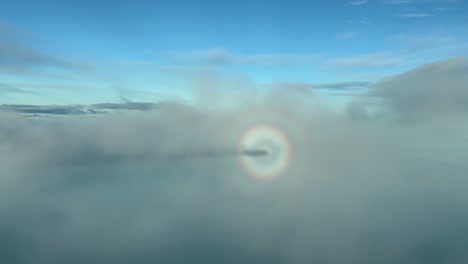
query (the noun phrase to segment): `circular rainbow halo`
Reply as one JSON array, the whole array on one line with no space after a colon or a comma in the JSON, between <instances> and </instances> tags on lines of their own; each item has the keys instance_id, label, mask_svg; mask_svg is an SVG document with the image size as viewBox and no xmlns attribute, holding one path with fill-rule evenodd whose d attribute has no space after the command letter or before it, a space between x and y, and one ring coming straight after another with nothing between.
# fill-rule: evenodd
<instances>
[{"instance_id":1,"label":"circular rainbow halo","mask_svg":"<svg viewBox=\"0 0 468 264\"><path fill-rule=\"evenodd\" d=\"M257 156L241 155L239 157L240 164L249 174L260 180L271 180L283 174L288 168L290 164L292 152L289 140L286 134L278 128L267 124L254 126L246 131L241 138L238 146L241 153L247 151L261 151L266 153L266 155Z\"/></svg>"}]
</instances>

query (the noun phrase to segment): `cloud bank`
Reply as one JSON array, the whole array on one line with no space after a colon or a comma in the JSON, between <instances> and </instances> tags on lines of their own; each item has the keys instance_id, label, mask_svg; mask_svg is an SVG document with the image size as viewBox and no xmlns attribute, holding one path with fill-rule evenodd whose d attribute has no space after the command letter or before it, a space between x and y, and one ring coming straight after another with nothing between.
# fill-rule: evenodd
<instances>
[{"instance_id":1,"label":"cloud bank","mask_svg":"<svg viewBox=\"0 0 468 264\"><path fill-rule=\"evenodd\" d=\"M448 117L462 113L468 110L468 92L467 88L468 80L466 73L468 70L468 60L465 58L454 58L424 65L415 69L393 77L386 79L375 84L370 94L383 98L385 104L401 117L406 118L414 117L417 118L432 118L437 115L444 115Z\"/></svg>"},{"instance_id":2,"label":"cloud bank","mask_svg":"<svg viewBox=\"0 0 468 264\"><path fill-rule=\"evenodd\" d=\"M190 105L170 102L146 111L121 111L95 118L28 119L16 112L2 110L0 117L0 262L5 263L372 263L465 263L468 259L466 248L468 240L468 195L465 190L468 185L467 148L466 59L454 59L429 64L374 84L368 93L375 102L371 110L362 98L351 104L349 113L339 113L310 101L298 100L296 90L273 92L263 96L251 92L248 102L233 97L234 103L224 107L201 104ZM263 152L252 151L249 155L223 155L237 149L247 132L258 138L258 146L266 146L274 152L277 141L263 141L264 135L255 132L255 127L266 124L275 129L289 147L288 166L277 178L266 180L257 178L242 159L258 159ZM276 160L258 160L255 170L267 167Z\"/></svg>"}]
</instances>

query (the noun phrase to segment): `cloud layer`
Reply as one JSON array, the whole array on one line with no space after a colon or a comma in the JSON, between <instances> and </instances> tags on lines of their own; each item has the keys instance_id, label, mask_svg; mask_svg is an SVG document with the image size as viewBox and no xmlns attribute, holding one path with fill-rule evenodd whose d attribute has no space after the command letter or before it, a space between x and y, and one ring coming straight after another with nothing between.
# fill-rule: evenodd
<instances>
[{"instance_id":1,"label":"cloud layer","mask_svg":"<svg viewBox=\"0 0 468 264\"><path fill-rule=\"evenodd\" d=\"M430 118L441 114L451 116L468 110L468 92L467 88L468 80L466 73L468 70L468 60L465 58L454 58L424 65L410 71L397 75L374 84L374 89L371 94L384 98L384 102L395 112L399 113L401 117L421 117Z\"/></svg>"},{"instance_id":2,"label":"cloud layer","mask_svg":"<svg viewBox=\"0 0 468 264\"><path fill-rule=\"evenodd\" d=\"M468 197L466 193L468 168L465 164L467 153L467 125L465 59L453 59L423 66L373 85L368 97L375 101L373 111L362 98L350 105L350 113L340 113L298 98L296 90L273 92L263 97L251 92L249 102L233 98L234 103L224 106L206 104L192 105L168 102L146 111L121 111L95 118L28 119L18 113L2 110L0 117L0 263L359 263L465 263L468 259L466 248L468 237ZM247 130L267 122L285 135L291 147L289 168L275 180L258 180L239 164L239 155L231 155ZM100 105L112 109L124 109L115 105ZM250 152L253 159L260 153Z\"/></svg>"}]
</instances>

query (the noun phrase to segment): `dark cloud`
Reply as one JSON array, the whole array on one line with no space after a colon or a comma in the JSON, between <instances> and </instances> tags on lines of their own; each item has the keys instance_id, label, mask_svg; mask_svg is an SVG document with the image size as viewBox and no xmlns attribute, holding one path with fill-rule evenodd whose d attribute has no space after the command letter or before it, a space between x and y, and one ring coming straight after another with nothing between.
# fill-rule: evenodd
<instances>
[{"instance_id":1,"label":"dark cloud","mask_svg":"<svg viewBox=\"0 0 468 264\"><path fill-rule=\"evenodd\" d=\"M39 114L62 115L81 115L94 113L96 112L91 112L85 109L81 106L63 106L49 105L45 106L33 105L0 105L0 110L9 111L28 114Z\"/></svg>"},{"instance_id":2,"label":"dark cloud","mask_svg":"<svg viewBox=\"0 0 468 264\"><path fill-rule=\"evenodd\" d=\"M389 115L379 115L366 104L355 101L350 107L355 112L351 117L313 103L298 99L294 91L283 90L262 97L253 92L247 102L234 98L226 105L212 104L194 105L169 102L161 104L153 111L113 111L95 118L27 118L12 111L0 111L0 263L306 263L391 263L414 264L440 263L457 264L467 262L468 222L468 178L466 138L468 112L451 99L456 93L463 99L464 89L450 88L450 96L441 101L446 105L452 104L450 118L435 114L429 122L398 123L387 117L413 112L408 110L398 111L398 102L407 98L403 87L413 90L416 84L430 84L416 79L433 75L459 77L460 61L454 60L423 67L378 84L373 92L385 103L376 105ZM266 181L254 177L244 159L259 159L270 150L259 148L238 150L240 141L250 127L267 123L277 129L291 147L290 167L274 180ZM440 90L434 87L425 94L426 99L436 100L441 92L446 93L447 85ZM394 90L387 85L394 81ZM356 122L360 117L367 122Z\"/></svg>"},{"instance_id":3,"label":"dark cloud","mask_svg":"<svg viewBox=\"0 0 468 264\"><path fill-rule=\"evenodd\" d=\"M251 156L259 156L259 157L263 156L267 156L269 155L268 151L264 150L256 149L248 149L250 150L245 150L241 153L244 155Z\"/></svg>"},{"instance_id":4,"label":"dark cloud","mask_svg":"<svg viewBox=\"0 0 468 264\"><path fill-rule=\"evenodd\" d=\"M109 110L133 110L148 111L156 109L159 105L154 103L130 102L125 103L105 103L89 105L4 105L0 106L0 110L21 113L29 114L48 115L88 115L103 114L108 113Z\"/></svg>"},{"instance_id":5,"label":"dark cloud","mask_svg":"<svg viewBox=\"0 0 468 264\"><path fill-rule=\"evenodd\" d=\"M337 91L350 89L363 88L367 87L370 83L368 82L339 82L335 83L331 83L317 84L313 84L312 87L316 89L320 89L337 90Z\"/></svg>"},{"instance_id":6,"label":"dark cloud","mask_svg":"<svg viewBox=\"0 0 468 264\"><path fill-rule=\"evenodd\" d=\"M97 104L91 105L91 107L101 109L125 110L151 110L157 108L157 104L153 103L130 102L129 102L125 103L107 103Z\"/></svg>"},{"instance_id":7,"label":"dark cloud","mask_svg":"<svg viewBox=\"0 0 468 264\"><path fill-rule=\"evenodd\" d=\"M368 87L372 83L366 82L362 82L350 81L348 82L324 83L283 83L275 83L273 86L277 88L288 89L305 92L309 93L315 89L323 90L340 91L346 91L354 89L359 89Z\"/></svg>"}]
</instances>

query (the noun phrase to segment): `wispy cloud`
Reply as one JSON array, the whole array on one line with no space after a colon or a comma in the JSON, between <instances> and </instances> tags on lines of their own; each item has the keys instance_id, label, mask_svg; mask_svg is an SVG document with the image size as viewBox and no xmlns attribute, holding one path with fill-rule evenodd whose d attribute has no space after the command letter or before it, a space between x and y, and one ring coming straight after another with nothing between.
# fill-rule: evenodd
<instances>
[{"instance_id":1,"label":"wispy cloud","mask_svg":"<svg viewBox=\"0 0 468 264\"><path fill-rule=\"evenodd\" d=\"M388 4L393 4L397 5L406 4L420 4L429 3L427 4L434 3L454 3L458 1L456 0L388 0L383 2L383 3Z\"/></svg>"},{"instance_id":2,"label":"wispy cloud","mask_svg":"<svg viewBox=\"0 0 468 264\"><path fill-rule=\"evenodd\" d=\"M409 46L421 48L432 47L437 44L439 49L443 46L453 45L459 43L463 43L463 41L457 37L449 34L445 34L433 32L425 32L427 33L413 34L399 34L389 37L390 40Z\"/></svg>"},{"instance_id":3,"label":"wispy cloud","mask_svg":"<svg viewBox=\"0 0 468 264\"><path fill-rule=\"evenodd\" d=\"M413 0L387 0L389 1L384 1L384 3L389 4L408 4L415 3L415 1Z\"/></svg>"},{"instance_id":4,"label":"wispy cloud","mask_svg":"<svg viewBox=\"0 0 468 264\"><path fill-rule=\"evenodd\" d=\"M423 33L403 34L389 36L385 39L392 45L401 47L393 50L391 49L379 52L358 55L354 55L338 57L330 57L321 64L325 70L352 71L355 75L356 71L377 69L390 72L399 71L431 61L436 60L459 56L468 56L468 49L466 45L466 39L462 36L457 35L450 32L428 31ZM356 79L347 77L344 79Z\"/></svg>"},{"instance_id":5,"label":"wispy cloud","mask_svg":"<svg viewBox=\"0 0 468 264\"><path fill-rule=\"evenodd\" d=\"M335 35L335 39L341 40L348 39L355 37L358 35L357 32L351 31L347 31L349 32L345 32L339 33Z\"/></svg>"},{"instance_id":6,"label":"wispy cloud","mask_svg":"<svg viewBox=\"0 0 468 264\"><path fill-rule=\"evenodd\" d=\"M368 2L367 0L363 0L361 1L356 1L347 3L350 4L348 5L358 6L366 4Z\"/></svg>"},{"instance_id":7,"label":"wispy cloud","mask_svg":"<svg viewBox=\"0 0 468 264\"><path fill-rule=\"evenodd\" d=\"M6 84L0 83L0 94L6 94L21 93L19 94L31 93L31 91L29 91L15 87L11 86Z\"/></svg>"},{"instance_id":8,"label":"wispy cloud","mask_svg":"<svg viewBox=\"0 0 468 264\"><path fill-rule=\"evenodd\" d=\"M345 57L337 58L329 60L326 64L326 68L335 69L354 69L377 68L388 67L397 65L403 62L404 60L403 56L399 56L394 52L387 51L389 52L384 52L367 54L356 56Z\"/></svg>"},{"instance_id":9,"label":"wispy cloud","mask_svg":"<svg viewBox=\"0 0 468 264\"><path fill-rule=\"evenodd\" d=\"M360 19L354 19L347 21L347 22L351 24L368 25L372 25L372 21L367 18L362 18Z\"/></svg>"},{"instance_id":10,"label":"wispy cloud","mask_svg":"<svg viewBox=\"0 0 468 264\"><path fill-rule=\"evenodd\" d=\"M455 8L451 7L437 7L433 9L436 11L442 11L455 10Z\"/></svg>"},{"instance_id":11,"label":"wispy cloud","mask_svg":"<svg viewBox=\"0 0 468 264\"><path fill-rule=\"evenodd\" d=\"M68 70L89 70L91 66L75 62L46 53L39 50L29 44L37 41L34 37L18 28L5 22L0 21L0 73L15 74L44 74L50 76L52 75L44 69L47 68L63 69Z\"/></svg>"},{"instance_id":12,"label":"wispy cloud","mask_svg":"<svg viewBox=\"0 0 468 264\"><path fill-rule=\"evenodd\" d=\"M405 18L421 18L428 17L432 17L436 16L434 14L424 13L407 13L403 14L399 14L398 17Z\"/></svg>"},{"instance_id":13,"label":"wispy cloud","mask_svg":"<svg viewBox=\"0 0 468 264\"><path fill-rule=\"evenodd\" d=\"M169 57L174 63L183 64L193 64L218 65L218 66L225 65L234 65L238 64L249 65L266 65L270 66L279 65L285 65L304 64L316 62L320 59L321 55L303 55L279 53L248 55L235 53L223 48L212 48L214 49L198 50L186 53L169 53Z\"/></svg>"}]
</instances>

